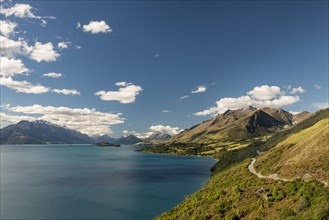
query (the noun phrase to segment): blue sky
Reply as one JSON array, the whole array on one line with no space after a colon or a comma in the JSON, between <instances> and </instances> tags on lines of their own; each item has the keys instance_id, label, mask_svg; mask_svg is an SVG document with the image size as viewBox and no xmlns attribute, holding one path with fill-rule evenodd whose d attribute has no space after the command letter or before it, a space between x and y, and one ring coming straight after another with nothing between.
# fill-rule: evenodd
<instances>
[{"instance_id":1,"label":"blue sky","mask_svg":"<svg viewBox=\"0 0 329 220\"><path fill-rule=\"evenodd\" d=\"M320 1L176 1L37 1L17 2L3 1L1 12L1 125L5 126L23 119L43 119L91 134L101 134L113 132L111 136L120 136L124 133L134 132L141 135L153 131L164 131L173 134L211 117L228 109L244 107L250 104L260 107L266 106L283 108L289 111L313 111L328 106L328 1Z\"/></svg>"}]
</instances>

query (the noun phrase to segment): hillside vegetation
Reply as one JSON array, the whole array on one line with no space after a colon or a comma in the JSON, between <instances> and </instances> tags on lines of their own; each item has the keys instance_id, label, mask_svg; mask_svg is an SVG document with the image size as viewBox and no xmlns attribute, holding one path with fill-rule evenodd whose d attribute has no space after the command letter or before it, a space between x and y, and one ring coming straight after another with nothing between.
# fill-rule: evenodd
<instances>
[{"instance_id":1,"label":"hillside vegetation","mask_svg":"<svg viewBox=\"0 0 329 220\"><path fill-rule=\"evenodd\" d=\"M260 156L255 164L256 169L264 175L275 174L283 178L302 178L306 180L317 179L328 183L329 159L329 117L318 122L312 126L297 133L291 135L281 142L268 152Z\"/></svg>"},{"instance_id":2,"label":"hillside vegetation","mask_svg":"<svg viewBox=\"0 0 329 220\"><path fill-rule=\"evenodd\" d=\"M256 176L248 171L247 167L251 159L247 160L217 173L213 175L209 182L199 191L189 196L179 205L172 210L164 213L157 218L166 220L173 219L184 219L188 220L193 219L197 220L216 219L314 219L328 219L329 213L329 188L316 181L308 182L297 180L290 182L283 182L265 179L260 179Z\"/></svg>"},{"instance_id":3,"label":"hillside vegetation","mask_svg":"<svg viewBox=\"0 0 329 220\"><path fill-rule=\"evenodd\" d=\"M315 219L324 220L329 219L329 187L325 187L324 182L328 181L329 167L329 132L329 108L317 112L293 127L285 129L269 137L266 141L253 143L247 147L234 150L223 150L214 155L220 160L212 167L213 174L210 180L202 189L186 198L183 202L172 210L164 213L157 218L160 219L256 219ZM265 175L277 173L280 177L291 180L285 181L259 178L248 170L251 158L257 155L256 150L263 150L262 154L257 157L255 169Z\"/></svg>"},{"instance_id":4,"label":"hillside vegetation","mask_svg":"<svg viewBox=\"0 0 329 220\"><path fill-rule=\"evenodd\" d=\"M184 155L191 155L212 156L216 158L222 157L222 154L227 154L227 151L236 151L242 149L260 145L275 133L293 125L294 116L285 110L270 108L256 109L252 107L234 110L229 110L211 119L194 126L167 140L159 143L157 147L151 147L145 148L141 151L147 152L173 154Z\"/></svg>"}]
</instances>

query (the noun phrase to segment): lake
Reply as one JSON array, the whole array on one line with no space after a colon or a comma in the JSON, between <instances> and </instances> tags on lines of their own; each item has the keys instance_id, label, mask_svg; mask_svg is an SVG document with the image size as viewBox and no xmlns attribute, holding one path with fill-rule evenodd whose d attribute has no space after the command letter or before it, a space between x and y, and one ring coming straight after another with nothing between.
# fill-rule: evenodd
<instances>
[{"instance_id":1,"label":"lake","mask_svg":"<svg viewBox=\"0 0 329 220\"><path fill-rule=\"evenodd\" d=\"M0 149L1 155L1 203L0 215L1 219L40 219L44 220L51 219L140 219L144 220L153 219L162 212L171 209L183 201L185 197L201 188L209 179L211 166L215 163L214 159L203 157L189 157L153 154L134 152L134 150L142 147L130 146L123 146L119 148L109 147L99 147L88 145L2 145Z\"/></svg>"}]
</instances>

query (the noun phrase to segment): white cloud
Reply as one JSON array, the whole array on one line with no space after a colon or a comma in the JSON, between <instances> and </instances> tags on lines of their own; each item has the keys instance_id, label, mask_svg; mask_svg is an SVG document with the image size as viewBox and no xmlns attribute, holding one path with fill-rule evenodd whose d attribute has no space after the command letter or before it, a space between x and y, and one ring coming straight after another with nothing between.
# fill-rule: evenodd
<instances>
[{"instance_id":1,"label":"white cloud","mask_svg":"<svg viewBox=\"0 0 329 220\"><path fill-rule=\"evenodd\" d=\"M214 115L218 113L218 109L215 107L214 107L198 112L194 113L195 116L201 116Z\"/></svg>"},{"instance_id":2,"label":"white cloud","mask_svg":"<svg viewBox=\"0 0 329 220\"><path fill-rule=\"evenodd\" d=\"M172 135L178 134L179 133L184 130L177 128L179 127L173 127L166 125L167 126L163 125L151 125L149 129L153 132L158 132L167 134Z\"/></svg>"},{"instance_id":3,"label":"white cloud","mask_svg":"<svg viewBox=\"0 0 329 220\"><path fill-rule=\"evenodd\" d=\"M39 16L37 16L32 12L33 8L31 5L27 4L16 3L14 6L7 8L5 8L1 7L1 14L3 14L7 17L11 16L15 16L21 18L28 18L41 19L41 17Z\"/></svg>"},{"instance_id":4,"label":"white cloud","mask_svg":"<svg viewBox=\"0 0 329 220\"><path fill-rule=\"evenodd\" d=\"M10 59L6 57L1 57L0 64L1 62L0 69L0 76L3 77L10 77L14 76L18 74L22 74L28 72L28 69L27 69L22 61L18 59Z\"/></svg>"},{"instance_id":5,"label":"white cloud","mask_svg":"<svg viewBox=\"0 0 329 220\"><path fill-rule=\"evenodd\" d=\"M55 19L55 17L51 16L38 16L33 13L33 10L35 10L32 6L28 4L16 3L14 6L5 8L2 5L0 8L0 13L4 15L6 17L13 16L21 18L37 19L41 20L41 25L44 26L47 24L47 23L46 19Z\"/></svg>"},{"instance_id":6,"label":"white cloud","mask_svg":"<svg viewBox=\"0 0 329 220\"><path fill-rule=\"evenodd\" d=\"M77 49L81 49L82 47L78 45L75 45L76 50Z\"/></svg>"},{"instance_id":7,"label":"white cloud","mask_svg":"<svg viewBox=\"0 0 329 220\"><path fill-rule=\"evenodd\" d=\"M35 117L27 116L11 115L5 114L7 113L0 112L0 121L1 127L4 125L14 124L19 122L19 121L23 120L32 121L37 119Z\"/></svg>"},{"instance_id":8,"label":"white cloud","mask_svg":"<svg viewBox=\"0 0 329 220\"><path fill-rule=\"evenodd\" d=\"M60 73L50 72L42 75L45 77L54 78L58 78L62 77L62 74Z\"/></svg>"},{"instance_id":9,"label":"white cloud","mask_svg":"<svg viewBox=\"0 0 329 220\"><path fill-rule=\"evenodd\" d=\"M14 90L19 93L36 94L38 94L45 93L49 91L49 88L45 87L41 85L33 85L32 83L25 81L16 81L11 78L12 77L3 78L4 77L0 78L0 85L5 86L9 88Z\"/></svg>"},{"instance_id":10,"label":"white cloud","mask_svg":"<svg viewBox=\"0 0 329 220\"><path fill-rule=\"evenodd\" d=\"M17 26L17 24L13 22L2 20L0 20L0 33L5 36L7 37L15 33L15 29Z\"/></svg>"},{"instance_id":11,"label":"white cloud","mask_svg":"<svg viewBox=\"0 0 329 220\"><path fill-rule=\"evenodd\" d=\"M190 96L186 95L184 96L183 96L179 98L180 100L185 99L189 97Z\"/></svg>"},{"instance_id":12,"label":"white cloud","mask_svg":"<svg viewBox=\"0 0 329 220\"><path fill-rule=\"evenodd\" d=\"M76 90L72 89L73 90L63 89L55 89L52 91L59 94L68 95L80 95L80 92Z\"/></svg>"},{"instance_id":13,"label":"white cloud","mask_svg":"<svg viewBox=\"0 0 329 220\"><path fill-rule=\"evenodd\" d=\"M222 113L229 109L238 109L246 107L251 106L258 108L268 107L279 108L293 104L299 101L300 99L298 95L285 95L286 93L279 88L281 87L262 85L264 86L256 87L247 93L247 95L234 98L227 97L223 98L216 102L216 106L193 114L197 116L214 115Z\"/></svg>"},{"instance_id":14,"label":"white cloud","mask_svg":"<svg viewBox=\"0 0 329 220\"><path fill-rule=\"evenodd\" d=\"M163 113L169 113L171 111L169 110L162 110Z\"/></svg>"},{"instance_id":15,"label":"white cloud","mask_svg":"<svg viewBox=\"0 0 329 220\"><path fill-rule=\"evenodd\" d=\"M77 23L76 29L77 29L81 28L81 24L82 23L78 22Z\"/></svg>"},{"instance_id":16,"label":"white cloud","mask_svg":"<svg viewBox=\"0 0 329 220\"><path fill-rule=\"evenodd\" d=\"M83 25L82 30L85 32L91 32L93 34L103 33L107 33L112 32L112 30L110 26L105 23L107 22L103 21L90 21L90 23L85 25Z\"/></svg>"},{"instance_id":17,"label":"white cloud","mask_svg":"<svg viewBox=\"0 0 329 220\"><path fill-rule=\"evenodd\" d=\"M142 87L135 85L131 83L121 82L116 83L117 86L121 86L118 91L100 91L95 93L95 95L99 96L101 100L108 101L117 101L121 103L126 104L135 102L137 94L138 96L140 92L143 91Z\"/></svg>"},{"instance_id":18,"label":"white cloud","mask_svg":"<svg viewBox=\"0 0 329 220\"><path fill-rule=\"evenodd\" d=\"M322 87L320 85L316 84L314 85L316 89L320 90Z\"/></svg>"},{"instance_id":19,"label":"white cloud","mask_svg":"<svg viewBox=\"0 0 329 220\"><path fill-rule=\"evenodd\" d=\"M0 36L0 54L10 58L15 57L15 55L27 55L32 51L32 47L28 45L26 41L24 39L20 38L16 41L8 38L4 36Z\"/></svg>"},{"instance_id":20,"label":"white cloud","mask_svg":"<svg viewBox=\"0 0 329 220\"><path fill-rule=\"evenodd\" d=\"M50 42L43 44L39 42L36 42L30 55L30 58L38 62L45 61L47 62L56 61L57 59L60 55L55 51L52 43Z\"/></svg>"},{"instance_id":21,"label":"white cloud","mask_svg":"<svg viewBox=\"0 0 329 220\"><path fill-rule=\"evenodd\" d=\"M127 86L127 83L125 82L118 82L114 84L117 86L124 86L122 87Z\"/></svg>"},{"instance_id":22,"label":"white cloud","mask_svg":"<svg viewBox=\"0 0 329 220\"><path fill-rule=\"evenodd\" d=\"M193 93L202 93L206 91L206 87L204 86L198 86L196 90L190 92Z\"/></svg>"},{"instance_id":23,"label":"white cloud","mask_svg":"<svg viewBox=\"0 0 329 220\"><path fill-rule=\"evenodd\" d=\"M59 42L57 45L57 46L60 50L68 48L68 47L71 42Z\"/></svg>"},{"instance_id":24,"label":"white cloud","mask_svg":"<svg viewBox=\"0 0 329 220\"><path fill-rule=\"evenodd\" d=\"M120 124L124 122L124 118L119 117L121 114L106 113L97 111L95 109L83 108L71 108L62 106L58 107L50 106L33 105L31 106L21 106L7 107L7 110L17 113L21 113L27 115L35 115L33 116L40 120L45 120L55 124L77 130L83 133L90 135L100 135L112 133L112 132L109 126L111 125Z\"/></svg>"},{"instance_id":25,"label":"white cloud","mask_svg":"<svg viewBox=\"0 0 329 220\"><path fill-rule=\"evenodd\" d=\"M255 99L260 100L268 100L278 96L283 93L282 92L280 88L281 87L276 86L272 86L264 85L259 87L257 86L252 90L247 93L249 96Z\"/></svg>"},{"instance_id":26,"label":"white cloud","mask_svg":"<svg viewBox=\"0 0 329 220\"><path fill-rule=\"evenodd\" d=\"M296 115L302 112L294 111L290 111L288 112L294 115Z\"/></svg>"},{"instance_id":27,"label":"white cloud","mask_svg":"<svg viewBox=\"0 0 329 220\"><path fill-rule=\"evenodd\" d=\"M306 92L306 90L301 87L296 87L298 88L293 88L290 90L290 94L295 94L300 93L301 94Z\"/></svg>"}]
</instances>

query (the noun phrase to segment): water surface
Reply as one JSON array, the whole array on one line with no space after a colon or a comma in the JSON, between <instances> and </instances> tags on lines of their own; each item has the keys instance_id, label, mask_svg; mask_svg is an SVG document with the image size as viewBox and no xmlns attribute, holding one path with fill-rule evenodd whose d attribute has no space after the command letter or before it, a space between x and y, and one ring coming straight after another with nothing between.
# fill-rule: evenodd
<instances>
[{"instance_id":1,"label":"water surface","mask_svg":"<svg viewBox=\"0 0 329 220\"><path fill-rule=\"evenodd\" d=\"M0 149L1 155L1 192L0 219L7 219L116 219L153 219L162 212L171 209L178 204L188 195L202 187L210 177L210 168L214 163L213 159L201 157L185 157L143 153L133 152L138 147L130 146L124 146L120 148L106 147L98 147L87 145L2 145Z\"/></svg>"}]
</instances>

